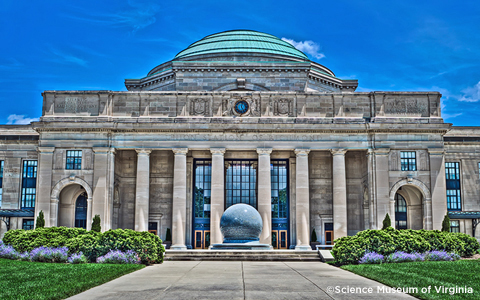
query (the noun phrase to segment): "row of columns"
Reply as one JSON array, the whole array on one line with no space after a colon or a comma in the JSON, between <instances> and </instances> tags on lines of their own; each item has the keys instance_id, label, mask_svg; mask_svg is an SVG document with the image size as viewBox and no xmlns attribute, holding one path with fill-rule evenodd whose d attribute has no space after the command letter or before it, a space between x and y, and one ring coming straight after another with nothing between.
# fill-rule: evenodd
<instances>
[{"instance_id":1,"label":"row of columns","mask_svg":"<svg viewBox=\"0 0 480 300\"><path fill-rule=\"evenodd\" d=\"M172 245L170 249L185 250L187 187L187 158L188 148L173 148L174 157L173 201L172 206ZM296 221L296 250L310 250L310 227L309 166L308 159L309 149L295 149L296 159L296 197L295 201ZM224 160L225 148L211 148L212 162L210 228L211 244L222 243L223 239L220 230L220 219L225 209L224 188ZM263 221L263 228L260 238L260 243L271 244L271 179L270 156L273 148L258 148L258 209ZM335 238L347 236L346 195L345 157L346 150L332 150L333 158L333 179L334 193L333 197L334 207L334 232ZM152 150L138 149L137 172L137 182L135 208L135 230L140 231L148 230L149 196L149 172L150 168L149 157Z\"/></svg>"}]
</instances>

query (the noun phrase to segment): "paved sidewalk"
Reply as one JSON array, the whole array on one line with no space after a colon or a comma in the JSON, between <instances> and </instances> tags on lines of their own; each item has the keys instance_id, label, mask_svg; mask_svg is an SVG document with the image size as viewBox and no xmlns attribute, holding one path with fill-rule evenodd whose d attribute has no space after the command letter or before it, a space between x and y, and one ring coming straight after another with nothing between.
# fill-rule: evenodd
<instances>
[{"instance_id":1,"label":"paved sidewalk","mask_svg":"<svg viewBox=\"0 0 480 300\"><path fill-rule=\"evenodd\" d=\"M290 299L396 299L415 299L409 295L395 293L377 292L386 286L379 283L323 263L299 262L268 262L238 261L167 261L160 265L150 266L79 294L68 299L201 299ZM331 291L331 287L348 288L365 288L363 293L339 292ZM367 287L372 287L372 294L367 291Z\"/></svg>"}]
</instances>

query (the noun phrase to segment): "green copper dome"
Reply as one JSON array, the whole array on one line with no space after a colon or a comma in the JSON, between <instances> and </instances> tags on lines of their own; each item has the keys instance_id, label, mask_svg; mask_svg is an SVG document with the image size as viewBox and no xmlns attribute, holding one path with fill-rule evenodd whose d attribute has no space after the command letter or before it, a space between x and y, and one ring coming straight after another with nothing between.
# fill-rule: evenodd
<instances>
[{"instance_id":1,"label":"green copper dome","mask_svg":"<svg viewBox=\"0 0 480 300\"><path fill-rule=\"evenodd\" d=\"M240 52L263 53L289 56L304 60L308 60L308 57L289 43L282 40L272 35L255 31L247 30L234 30L217 33L207 36L200 40L192 44L187 48L177 54L174 59L177 60L196 55L223 53L228 52Z\"/></svg>"}]
</instances>

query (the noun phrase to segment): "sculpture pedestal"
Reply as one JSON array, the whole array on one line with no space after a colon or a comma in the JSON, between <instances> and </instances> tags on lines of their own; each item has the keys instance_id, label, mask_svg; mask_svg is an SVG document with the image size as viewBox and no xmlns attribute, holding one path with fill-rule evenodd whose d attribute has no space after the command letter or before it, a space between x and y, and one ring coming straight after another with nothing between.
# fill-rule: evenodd
<instances>
[{"instance_id":1,"label":"sculpture pedestal","mask_svg":"<svg viewBox=\"0 0 480 300\"><path fill-rule=\"evenodd\" d=\"M262 244L257 241L258 242L238 243L230 243L214 244L209 247L210 250L273 250L273 247L267 244Z\"/></svg>"}]
</instances>

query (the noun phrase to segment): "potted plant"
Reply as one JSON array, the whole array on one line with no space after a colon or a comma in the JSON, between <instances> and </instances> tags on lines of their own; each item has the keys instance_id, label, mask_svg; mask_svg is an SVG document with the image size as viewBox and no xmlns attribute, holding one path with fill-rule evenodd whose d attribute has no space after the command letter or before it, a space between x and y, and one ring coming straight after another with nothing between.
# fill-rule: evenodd
<instances>
[{"instance_id":1,"label":"potted plant","mask_svg":"<svg viewBox=\"0 0 480 300\"><path fill-rule=\"evenodd\" d=\"M170 228L167 228L166 231L165 241L163 241L163 245L164 244L166 249L170 249L170 247L172 243L172 239L171 232Z\"/></svg>"},{"instance_id":2,"label":"potted plant","mask_svg":"<svg viewBox=\"0 0 480 300\"><path fill-rule=\"evenodd\" d=\"M311 237L310 241L311 239L310 243L312 250L316 250L316 246L321 244L321 243L317 241L317 237L315 229L315 227L312 231Z\"/></svg>"}]
</instances>

